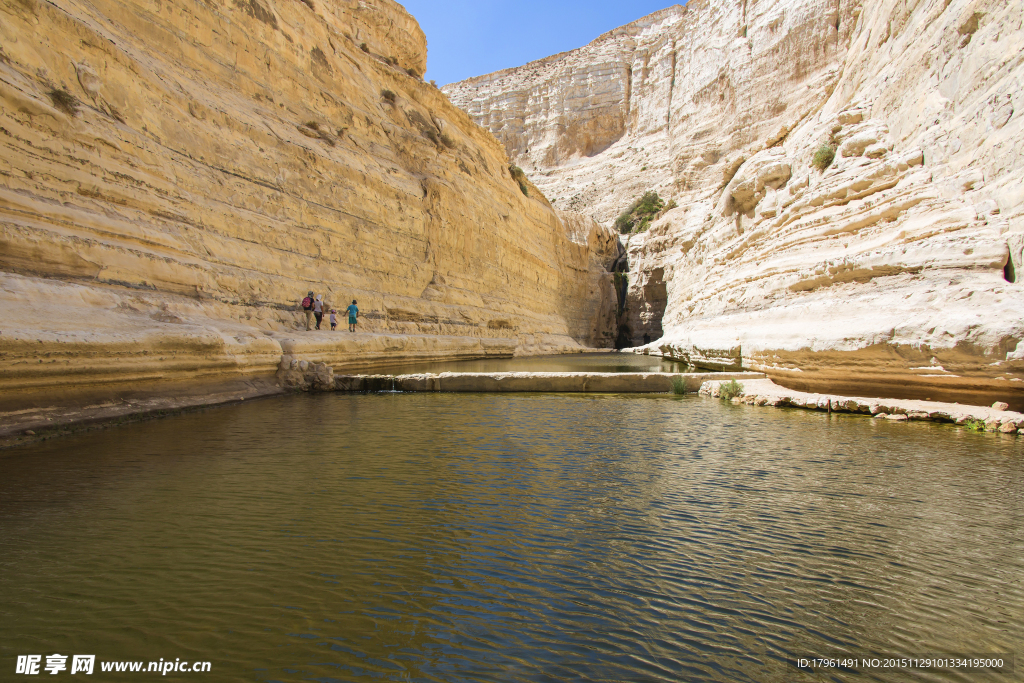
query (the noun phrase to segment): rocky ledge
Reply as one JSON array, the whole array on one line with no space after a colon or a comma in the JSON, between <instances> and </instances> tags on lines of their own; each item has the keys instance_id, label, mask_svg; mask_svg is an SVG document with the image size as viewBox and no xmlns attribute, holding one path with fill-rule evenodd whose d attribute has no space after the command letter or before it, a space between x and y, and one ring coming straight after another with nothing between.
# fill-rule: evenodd
<instances>
[{"instance_id":1,"label":"rocky ledge","mask_svg":"<svg viewBox=\"0 0 1024 683\"><path fill-rule=\"evenodd\" d=\"M1016 434L1024 434L1024 413L1010 411L1007 402L997 402L989 407L920 400L907 400L854 397L793 391L777 385L770 379L756 379L743 382L739 394L729 399L734 403L758 406L789 407L821 411L870 415L874 418L900 422L915 420L922 420L963 425L979 430ZM710 380L703 383L698 394L722 399L725 380Z\"/></svg>"}]
</instances>

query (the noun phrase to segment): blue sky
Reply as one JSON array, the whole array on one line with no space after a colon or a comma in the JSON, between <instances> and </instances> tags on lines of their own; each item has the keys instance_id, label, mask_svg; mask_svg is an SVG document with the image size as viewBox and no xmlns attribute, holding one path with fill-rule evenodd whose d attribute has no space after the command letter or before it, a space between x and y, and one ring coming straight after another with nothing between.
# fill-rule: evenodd
<instances>
[{"instance_id":1,"label":"blue sky","mask_svg":"<svg viewBox=\"0 0 1024 683\"><path fill-rule=\"evenodd\" d=\"M424 78L436 80L439 86L474 76L522 64L560 52L583 46L607 31L674 4L685 4L668 0L529 0L399 0L418 21L426 35L428 43L428 71Z\"/></svg>"}]
</instances>

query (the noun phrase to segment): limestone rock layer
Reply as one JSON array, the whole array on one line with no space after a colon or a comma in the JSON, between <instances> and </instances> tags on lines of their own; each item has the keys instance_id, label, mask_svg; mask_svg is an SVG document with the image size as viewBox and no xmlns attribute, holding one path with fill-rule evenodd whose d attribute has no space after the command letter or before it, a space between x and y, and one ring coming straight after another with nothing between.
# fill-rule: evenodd
<instances>
[{"instance_id":1,"label":"limestone rock layer","mask_svg":"<svg viewBox=\"0 0 1024 683\"><path fill-rule=\"evenodd\" d=\"M518 353L594 343L607 308L603 264L618 255L618 243L597 224L567 225L536 188L513 180L503 147L419 76L425 70L426 40L414 19L392 0L244 0L204 2L130 0L4 0L0 8L0 212L0 391L275 371L282 353L306 348L342 365L372 358ZM305 332L297 303L312 288L340 313L355 298L362 313L360 331L387 335L364 343Z\"/></svg>"},{"instance_id":2,"label":"limestone rock layer","mask_svg":"<svg viewBox=\"0 0 1024 683\"><path fill-rule=\"evenodd\" d=\"M606 225L643 192L654 189L677 206L663 212L647 231L626 236L630 287L619 331L630 345L651 334L651 349L712 367L760 369L787 386L881 395L1007 397L1019 406L1024 399L1024 300L1021 277L1024 222L1024 4L1019 0L704 0L665 10L604 35L579 50L449 86L449 97L506 144L511 156L557 206L582 211Z\"/></svg>"}]
</instances>

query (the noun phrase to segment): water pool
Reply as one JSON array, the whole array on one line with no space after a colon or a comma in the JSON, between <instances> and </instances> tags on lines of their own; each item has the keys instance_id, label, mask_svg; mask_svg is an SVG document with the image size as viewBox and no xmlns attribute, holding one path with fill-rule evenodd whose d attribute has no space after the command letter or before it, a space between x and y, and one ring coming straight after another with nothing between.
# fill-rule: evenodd
<instances>
[{"instance_id":1,"label":"water pool","mask_svg":"<svg viewBox=\"0 0 1024 683\"><path fill-rule=\"evenodd\" d=\"M1024 461L1019 440L923 423L898 424L858 417L738 406L701 397L584 395L327 394L269 399L51 441L4 453L0 500L0 663L10 675L20 654L96 654L98 661L210 660L213 671L176 677L212 681L763 681L1020 680L1007 672L937 673L895 676L890 672L811 674L793 669L790 658L846 650L902 654L1024 652L1024 550L1021 508Z\"/></svg>"}]
</instances>

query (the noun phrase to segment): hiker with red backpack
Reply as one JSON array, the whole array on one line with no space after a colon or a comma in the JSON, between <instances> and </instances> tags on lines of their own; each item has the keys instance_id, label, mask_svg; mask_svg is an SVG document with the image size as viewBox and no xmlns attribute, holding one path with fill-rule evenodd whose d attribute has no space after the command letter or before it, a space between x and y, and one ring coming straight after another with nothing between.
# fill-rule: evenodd
<instances>
[{"instance_id":1,"label":"hiker with red backpack","mask_svg":"<svg viewBox=\"0 0 1024 683\"><path fill-rule=\"evenodd\" d=\"M310 331L312 327L314 300L314 291L309 291L306 297L302 300L301 304L306 316L306 331Z\"/></svg>"}]
</instances>

